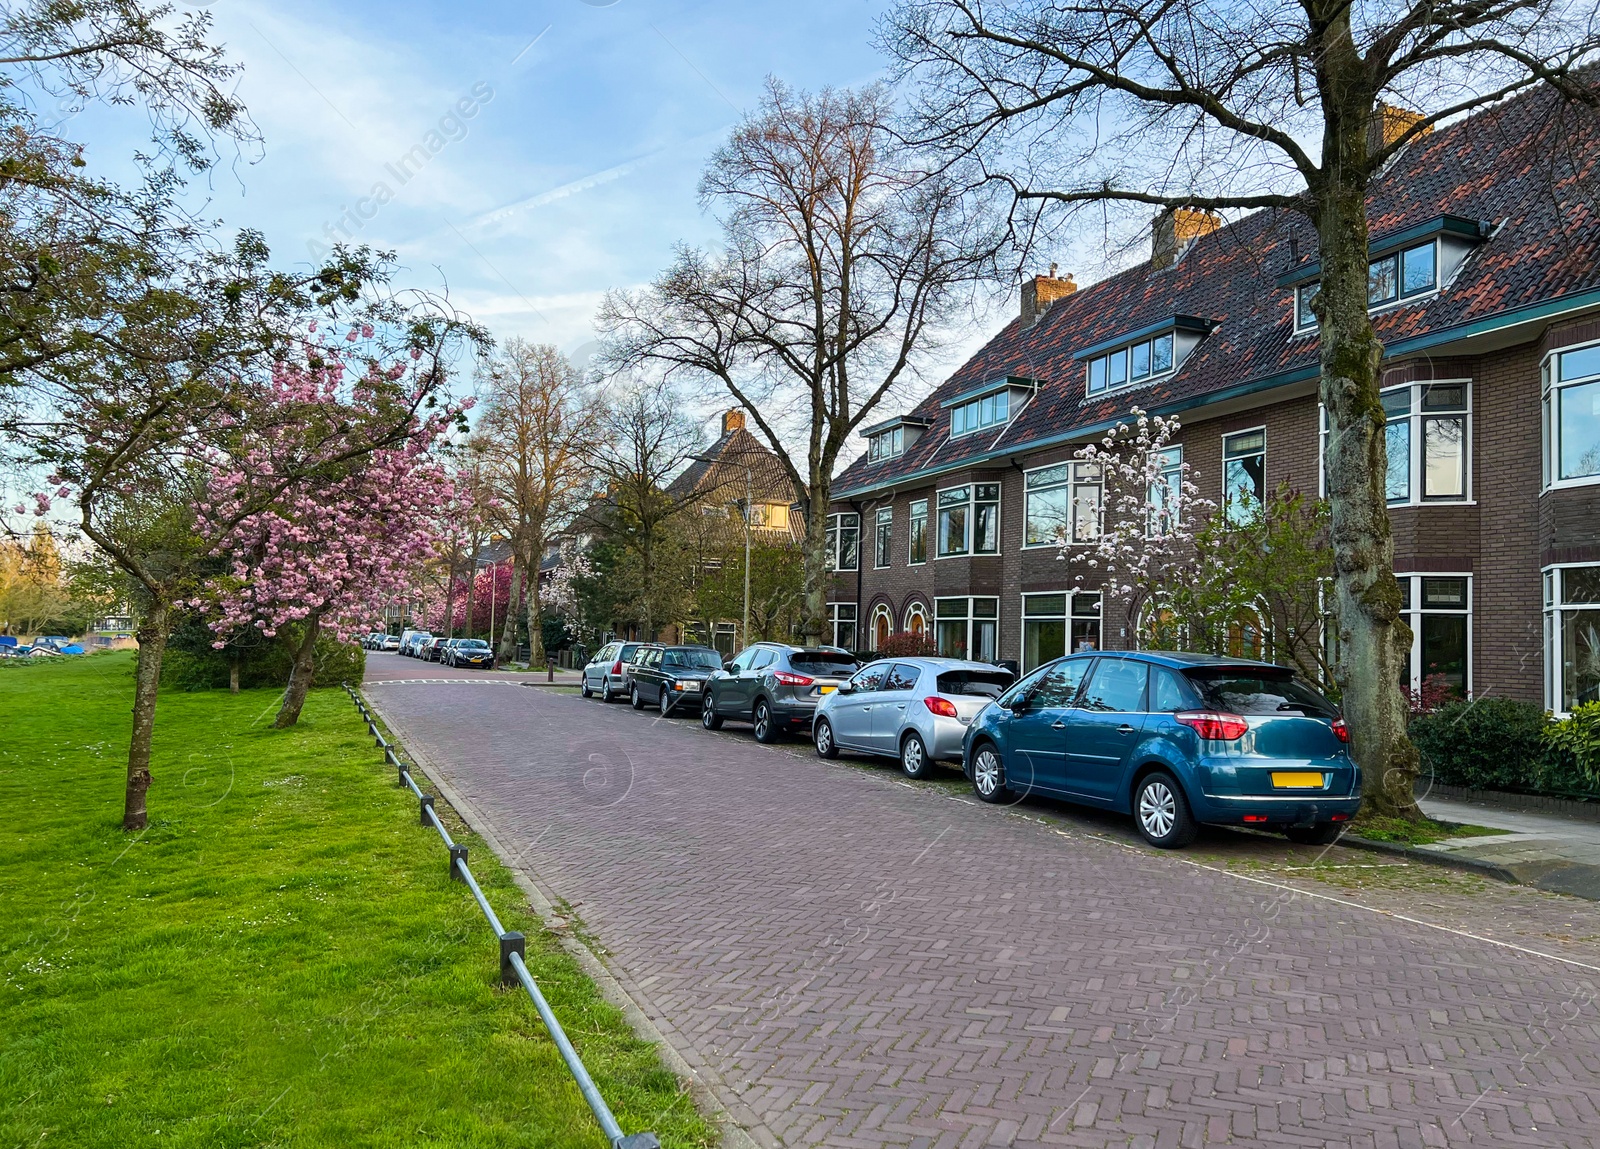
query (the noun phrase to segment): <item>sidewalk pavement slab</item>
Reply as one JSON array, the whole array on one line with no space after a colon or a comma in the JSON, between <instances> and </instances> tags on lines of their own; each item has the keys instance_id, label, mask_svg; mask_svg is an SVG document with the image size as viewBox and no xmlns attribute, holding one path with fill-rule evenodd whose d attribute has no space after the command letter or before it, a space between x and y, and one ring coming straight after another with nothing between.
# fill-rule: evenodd
<instances>
[{"instance_id":1,"label":"sidewalk pavement slab","mask_svg":"<svg viewBox=\"0 0 1600 1149\"><path fill-rule=\"evenodd\" d=\"M1488 804L1425 798L1420 801L1425 814L1437 820L1478 825L1507 831L1493 836L1459 838L1412 848L1418 856L1444 861L1461 859L1497 869L1519 882L1549 891L1565 893L1600 901L1600 823L1555 815L1499 808Z\"/></svg>"}]
</instances>

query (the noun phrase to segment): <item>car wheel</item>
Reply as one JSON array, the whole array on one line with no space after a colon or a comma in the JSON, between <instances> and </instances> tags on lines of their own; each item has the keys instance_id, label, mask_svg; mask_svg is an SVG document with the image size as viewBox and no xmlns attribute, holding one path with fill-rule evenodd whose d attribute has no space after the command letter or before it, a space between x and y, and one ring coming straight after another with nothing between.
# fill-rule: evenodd
<instances>
[{"instance_id":1,"label":"car wheel","mask_svg":"<svg viewBox=\"0 0 1600 1149\"><path fill-rule=\"evenodd\" d=\"M581 696L587 699L593 697L593 691L590 686L586 674L581 678L580 690Z\"/></svg>"},{"instance_id":2,"label":"car wheel","mask_svg":"<svg viewBox=\"0 0 1600 1149\"><path fill-rule=\"evenodd\" d=\"M832 759L837 757L839 752L830 724L827 719L818 719L814 729L814 746L818 755L826 759Z\"/></svg>"},{"instance_id":3,"label":"car wheel","mask_svg":"<svg viewBox=\"0 0 1600 1149\"><path fill-rule=\"evenodd\" d=\"M602 674L600 693L601 701L608 704L612 702L614 697L611 688L609 679Z\"/></svg>"},{"instance_id":4,"label":"car wheel","mask_svg":"<svg viewBox=\"0 0 1600 1149\"><path fill-rule=\"evenodd\" d=\"M661 715L664 717L669 714L671 707L671 696L667 687L663 685L660 690L658 704Z\"/></svg>"},{"instance_id":5,"label":"car wheel","mask_svg":"<svg viewBox=\"0 0 1600 1149\"><path fill-rule=\"evenodd\" d=\"M900 755L900 764L905 775L912 779L925 779L931 774L933 764L920 735L913 731L907 733L901 744Z\"/></svg>"},{"instance_id":6,"label":"car wheel","mask_svg":"<svg viewBox=\"0 0 1600 1149\"><path fill-rule=\"evenodd\" d=\"M1285 828L1284 832L1289 841L1297 844L1310 845L1326 845L1334 843L1341 836L1346 824L1334 823L1323 823L1310 826L1290 826Z\"/></svg>"},{"instance_id":7,"label":"car wheel","mask_svg":"<svg viewBox=\"0 0 1600 1149\"><path fill-rule=\"evenodd\" d=\"M760 699L755 705L752 714L752 723L756 741L765 744L772 744L778 740L778 732L770 710L770 704L764 699Z\"/></svg>"},{"instance_id":8,"label":"car wheel","mask_svg":"<svg viewBox=\"0 0 1600 1149\"><path fill-rule=\"evenodd\" d=\"M1152 845L1163 849L1179 848L1192 842L1198 834L1198 828L1181 788L1170 774L1158 771L1144 777L1136 789L1133 803L1135 820L1141 835Z\"/></svg>"},{"instance_id":9,"label":"car wheel","mask_svg":"<svg viewBox=\"0 0 1600 1149\"><path fill-rule=\"evenodd\" d=\"M996 803L1004 801L1008 796L1004 768L998 751L992 744L984 743L973 756L973 783L976 794L983 802Z\"/></svg>"},{"instance_id":10,"label":"car wheel","mask_svg":"<svg viewBox=\"0 0 1600 1149\"><path fill-rule=\"evenodd\" d=\"M708 692L702 703L701 723L704 729L711 731L719 730L723 724L723 718L716 712L713 699Z\"/></svg>"},{"instance_id":11,"label":"car wheel","mask_svg":"<svg viewBox=\"0 0 1600 1149\"><path fill-rule=\"evenodd\" d=\"M629 693L630 697L630 703L633 709L638 710L642 710L644 705L644 701L639 692L637 684L635 684L630 687Z\"/></svg>"}]
</instances>

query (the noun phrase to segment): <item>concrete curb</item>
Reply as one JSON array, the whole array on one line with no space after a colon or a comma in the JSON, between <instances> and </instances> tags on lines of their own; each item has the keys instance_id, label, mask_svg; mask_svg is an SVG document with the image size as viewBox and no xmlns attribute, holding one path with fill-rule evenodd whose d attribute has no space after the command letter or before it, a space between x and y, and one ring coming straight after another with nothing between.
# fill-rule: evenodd
<instances>
[{"instance_id":1,"label":"concrete curb","mask_svg":"<svg viewBox=\"0 0 1600 1149\"><path fill-rule=\"evenodd\" d=\"M1339 838L1338 845L1401 857L1426 864L1459 870L1506 883L1524 885L1545 891L1565 894L1600 902L1600 867L1572 862L1558 858L1520 864L1513 867L1443 851L1369 839L1347 834Z\"/></svg>"},{"instance_id":2,"label":"concrete curb","mask_svg":"<svg viewBox=\"0 0 1600 1149\"><path fill-rule=\"evenodd\" d=\"M1497 880L1513 884L1523 884L1514 872L1497 864L1441 852L1424 850L1405 844L1363 838L1347 833L1338 838L1338 845L1379 853L1400 856L1434 865L1476 873Z\"/></svg>"},{"instance_id":3,"label":"concrete curb","mask_svg":"<svg viewBox=\"0 0 1600 1149\"><path fill-rule=\"evenodd\" d=\"M699 1112L720 1128L722 1149L778 1149L783 1142L741 1101L723 1078L691 1049L681 1049L655 1019L663 1016L622 971L614 971L592 948L560 927L550 923L561 916L553 896L491 829L487 818L447 780L442 770L408 742L403 749L470 829L487 844L512 875L545 926L612 1005L621 1010L634 1033L657 1048L664 1062L687 1087ZM404 728L390 720L362 689L363 699L393 732Z\"/></svg>"}]
</instances>

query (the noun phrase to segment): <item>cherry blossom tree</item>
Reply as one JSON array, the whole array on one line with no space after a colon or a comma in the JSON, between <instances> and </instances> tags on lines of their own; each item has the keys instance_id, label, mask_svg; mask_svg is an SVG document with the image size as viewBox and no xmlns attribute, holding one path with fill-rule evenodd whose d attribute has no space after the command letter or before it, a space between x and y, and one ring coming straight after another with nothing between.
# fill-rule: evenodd
<instances>
[{"instance_id":1,"label":"cherry blossom tree","mask_svg":"<svg viewBox=\"0 0 1600 1149\"><path fill-rule=\"evenodd\" d=\"M1122 607L1124 632L1137 640L1142 612L1153 602L1159 603L1168 586L1194 558L1194 525L1207 519L1215 505L1201 497L1173 440L1181 427L1178 418L1152 417L1137 406L1130 411L1132 422L1119 422L1097 443L1091 443L1074 453L1078 463L1091 470L1080 477L1091 481L1069 487L1076 505L1063 506L1055 532L1059 558L1081 568L1074 580L1085 589L1101 589L1103 617L1109 621L1112 603Z\"/></svg>"}]
</instances>

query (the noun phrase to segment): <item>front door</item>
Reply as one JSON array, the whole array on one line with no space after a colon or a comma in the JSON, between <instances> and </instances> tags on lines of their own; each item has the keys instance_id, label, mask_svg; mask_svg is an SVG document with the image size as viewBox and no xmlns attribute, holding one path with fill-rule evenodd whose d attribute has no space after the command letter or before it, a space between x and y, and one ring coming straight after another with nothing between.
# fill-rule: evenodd
<instances>
[{"instance_id":1,"label":"front door","mask_svg":"<svg viewBox=\"0 0 1600 1149\"><path fill-rule=\"evenodd\" d=\"M1026 709L1008 719L1006 727L1008 751L1005 764L1007 785L1015 792L1024 794L1037 790L1061 791L1064 785L1067 723L1089 660L1073 659L1056 664L1045 672L1027 696Z\"/></svg>"},{"instance_id":2,"label":"front door","mask_svg":"<svg viewBox=\"0 0 1600 1149\"><path fill-rule=\"evenodd\" d=\"M1138 741L1145 719L1148 664L1135 658L1108 655L1100 657L1068 725L1066 790L1074 795L1109 803L1115 799L1130 752Z\"/></svg>"},{"instance_id":3,"label":"front door","mask_svg":"<svg viewBox=\"0 0 1600 1149\"><path fill-rule=\"evenodd\" d=\"M829 717L832 722L836 741L841 745L861 749L870 749L874 708L882 701L881 687L889 665L885 663L876 663L863 668L849 682L851 689L840 696L829 708Z\"/></svg>"}]
</instances>

